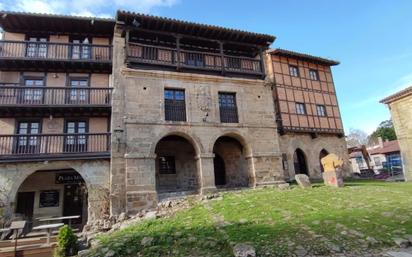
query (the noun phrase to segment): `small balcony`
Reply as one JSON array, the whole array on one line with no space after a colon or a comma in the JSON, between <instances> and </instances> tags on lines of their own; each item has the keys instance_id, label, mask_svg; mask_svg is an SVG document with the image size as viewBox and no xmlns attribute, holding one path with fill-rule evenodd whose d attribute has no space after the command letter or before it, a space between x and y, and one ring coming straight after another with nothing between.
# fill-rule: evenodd
<instances>
[{"instance_id":1,"label":"small balcony","mask_svg":"<svg viewBox=\"0 0 412 257\"><path fill-rule=\"evenodd\" d=\"M105 88L83 87L30 87L15 83L0 83L0 116L7 116L7 114L17 114L20 110L21 112L46 111L48 112L59 111L110 111L111 105L111 99L112 89L107 87Z\"/></svg>"},{"instance_id":2,"label":"small balcony","mask_svg":"<svg viewBox=\"0 0 412 257\"><path fill-rule=\"evenodd\" d=\"M207 52L187 50L135 43L129 42L127 49L127 57L128 63L149 66L160 66L171 69L182 70L201 71L214 74L241 75L263 77L265 74L264 67L262 67L262 62L260 58L256 58L237 56Z\"/></svg>"},{"instance_id":3,"label":"small balcony","mask_svg":"<svg viewBox=\"0 0 412 257\"><path fill-rule=\"evenodd\" d=\"M28 41L18 41L0 40L0 68L3 70L42 70L47 69L55 71L102 72L111 72L112 54L112 46L108 45L81 44L69 43L40 42Z\"/></svg>"},{"instance_id":4,"label":"small balcony","mask_svg":"<svg viewBox=\"0 0 412 257\"><path fill-rule=\"evenodd\" d=\"M110 158L110 133L89 133L85 134L26 134L0 135L0 163L3 162L50 160L90 159L106 158Z\"/></svg>"}]
</instances>

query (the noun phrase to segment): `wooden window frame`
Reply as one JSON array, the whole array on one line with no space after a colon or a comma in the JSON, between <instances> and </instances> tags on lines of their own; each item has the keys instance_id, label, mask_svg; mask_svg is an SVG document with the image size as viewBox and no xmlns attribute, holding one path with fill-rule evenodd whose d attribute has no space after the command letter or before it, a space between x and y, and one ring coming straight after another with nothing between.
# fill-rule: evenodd
<instances>
[{"instance_id":1,"label":"wooden window frame","mask_svg":"<svg viewBox=\"0 0 412 257\"><path fill-rule=\"evenodd\" d=\"M295 102L296 112L296 114L301 115L307 115L307 112L305 103L299 102ZM303 113L301 112L301 108L299 108L299 106L303 106Z\"/></svg>"},{"instance_id":2,"label":"wooden window frame","mask_svg":"<svg viewBox=\"0 0 412 257\"><path fill-rule=\"evenodd\" d=\"M218 92L219 109L220 117L220 122L223 123L239 123L239 118L237 105L237 101L236 92ZM233 96L234 107L221 106L221 96L226 96L228 95ZM228 112L229 110L229 114L227 114Z\"/></svg>"},{"instance_id":3,"label":"wooden window frame","mask_svg":"<svg viewBox=\"0 0 412 257\"><path fill-rule=\"evenodd\" d=\"M318 116L322 117L326 117L327 115L326 107L325 105L321 105L317 104L316 107L316 111ZM322 109L322 111L319 110Z\"/></svg>"},{"instance_id":4,"label":"wooden window frame","mask_svg":"<svg viewBox=\"0 0 412 257\"><path fill-rule=\"evenodd\" d=\"M289 75L293 77L300 77L299 68L298 66L289 64ZM296 70L296 74L295 75L293 71L292 73L292 69Z\"/></svg>"},{"instance_id":5,"label":"wooden window frame","mask_svg":"<svg viewBox=\"0 0 412 257\"><path fill-rule=\"evenodd\" d=\"M314 69L309 69L309 78L314 81L319 81L319 74L318 70ZM313 74L315 77L315 78L312 76Z\"/></svg>"},{"instance_id":6,"label":"wooden window frame","mask_svg":"<svg viewBox=\"0 0 412 257\"><path fill-rule=\"evenodd\" d=\"M179 88L164 88L164 107L165 121L185 122L187 121L186 102L186 93L185 89ZM183 100L179 100L175 99L176 95L176 92L182 92L183 94ZM173 93L173 99L167 99L166 96L166 91L172 91ZM181 112L180 116L176 115L176 117L173 113L173 109L171 108L176 108L178 109L174 111L176 112Z\"/></svg>"}]
</instances>

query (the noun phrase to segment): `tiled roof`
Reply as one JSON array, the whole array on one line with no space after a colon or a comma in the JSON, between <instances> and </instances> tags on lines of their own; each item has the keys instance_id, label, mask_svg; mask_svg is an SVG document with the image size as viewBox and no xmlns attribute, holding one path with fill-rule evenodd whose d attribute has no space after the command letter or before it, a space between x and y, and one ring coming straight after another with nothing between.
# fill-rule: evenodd
<instances>
[{"instance_id":1,"label":"tiled roof","mask_svg":"<svg viewBox=\"0 0 412 257\"><path fill-rule=\"evenodd\" d=\"M402 98L408 96L412 94L412 86L409 87L400 91L385 98L380 101L380 103L388 104L392 102Z\"/></svg>"},{"instance_id":2,"label":"tiled roof","mask_svg":"<svg viewBox=\"0 0 412 257\"><path fill-rule=\"evenodd\" d=\"M197 36L208 37L217 37L228 38L231 40L237 40L240 42L245 42L262 44L267 45L271 44L277 37L271 35L240 30L217 26L180 20L171 18L150 15L144 14L121 10L117 10L116 20L129 23L135 19L139 22L141 26L153 28L158 28L163 30L179 32L180 31L184 31L192 33Z\"/></svg>"},{"instance_id":3,"label":"tiled roof","mask_svg":"<svg viewBox=\"0 0 412 257\"><path fill-rule=\"evenodd\" d=\"M368 150L369 155L382 154L397 152L400 152L400 149L399 144L397 140L395 140L391 141L383 142L383 147L379 147Z\"/></svg>"},{"instance_id":4,"label":"tiled roof","mask_svg":"<svg viewBox=\"0 0 412 257\"><path fill-rule=\"evenodd\" d=\"M275 55L276 55L296 58L309 61L318 63L326 65L332 66L340 64L340 62L338 61L333 60L320 57L298 52L288 50L279 48L275 49L273 49L268 52Z\"/></svg>"}]
</instances>

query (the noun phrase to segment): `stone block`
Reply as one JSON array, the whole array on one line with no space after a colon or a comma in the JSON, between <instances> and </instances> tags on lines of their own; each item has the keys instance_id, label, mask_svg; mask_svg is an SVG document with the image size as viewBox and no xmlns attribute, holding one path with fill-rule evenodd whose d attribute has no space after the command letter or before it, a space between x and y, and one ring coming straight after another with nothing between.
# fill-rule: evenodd
<instances>
[{"instance_id":1,"label":"stone block","mask_svg":"<svg viewBox=\"0 0 412 257\"><path fill-rule=\"evenodd\" d=\"M334 171L332 171L324 172L322 175L324 182L324 184L329 186L336 187L343 187L344 185L342 171L338 170Z\"/></svg>"},{"instance_id":2,"label":"stone block","mask_svg":"<svg viewBox=\"0 0 412 257\"><path fill-rule=\"evenodd\" d=\"M295 174L295 179L298 184L301 188L311 188L312 186L308 176L304 174L297 174L296 176Z\"/></svg>"}]
</instances>

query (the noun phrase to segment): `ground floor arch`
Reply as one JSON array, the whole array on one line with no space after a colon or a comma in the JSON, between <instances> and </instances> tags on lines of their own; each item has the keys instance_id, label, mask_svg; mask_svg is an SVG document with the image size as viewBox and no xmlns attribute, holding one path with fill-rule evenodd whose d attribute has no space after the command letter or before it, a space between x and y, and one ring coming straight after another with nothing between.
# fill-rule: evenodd
<instances>
[{"instance_id":1,"label":"ground floor arch","mask_svg":"<svg viewBox=\"0 0 412 257\"><path fill-rule=\"evenodd\" d=\"M238 139L231 136L220 136L215 142L213 148L214 160L213 165L214 163L215 185L218 187L246 187L250 185L250 171L246 154L245 148L241 142Z\"/></svg>"},{"instance_id":2,"label":"ground floor arch","mask_svg":"<svg viewBox=\"0 0 412 257\"><path fill-rule=\"evenodd\" d=\"M323 166L321 162L321 159L327 156L329 153L326 149L322 149L319 154L319 159L320 169L323 174L324 170Z\"/></svg>"},{"instance_id":3,"label":"ground floor arch","mask_svg":"<svg viewBox=\"0 0 412 257\"><path fill-rule=\"evenodd\" d=\"M294 153L293 157L293 161L294 165L295 174L302 174L309 175L306 157L305 153L299 148L297 148Z\"/></svg>"},{"instance_id":4,"label":"ground floor arch","mask_svg":"<svg viewBox=\"0 0 412 257\"><path fill-rule=\"evenodd\" d=\"M195 148L189 140L179 135L169 135L162 138L156 145L155 151L156 157L155 163L156 183L156 191L161 194L164 193L189 192L198 192L200 185L200 175L197 163L197 153Z\"/></svg>"},{"instance_id":5,"label":"ground floor arch","mask_svg":"<svg viewBox=\"0 0 412 257\"><path fill-rule=\"evenodd\" d=\"M70 221L74 227L80 228L87 223L88 217L88 198L87 187L85 182L81 175L73 169L66 169L64 170L38 170L28 176L18 188L15 200L14 218L27 221L29 227L41 224L38 219L51 217L74 216L81 216Z\"/></svg>"}]
</instances>

